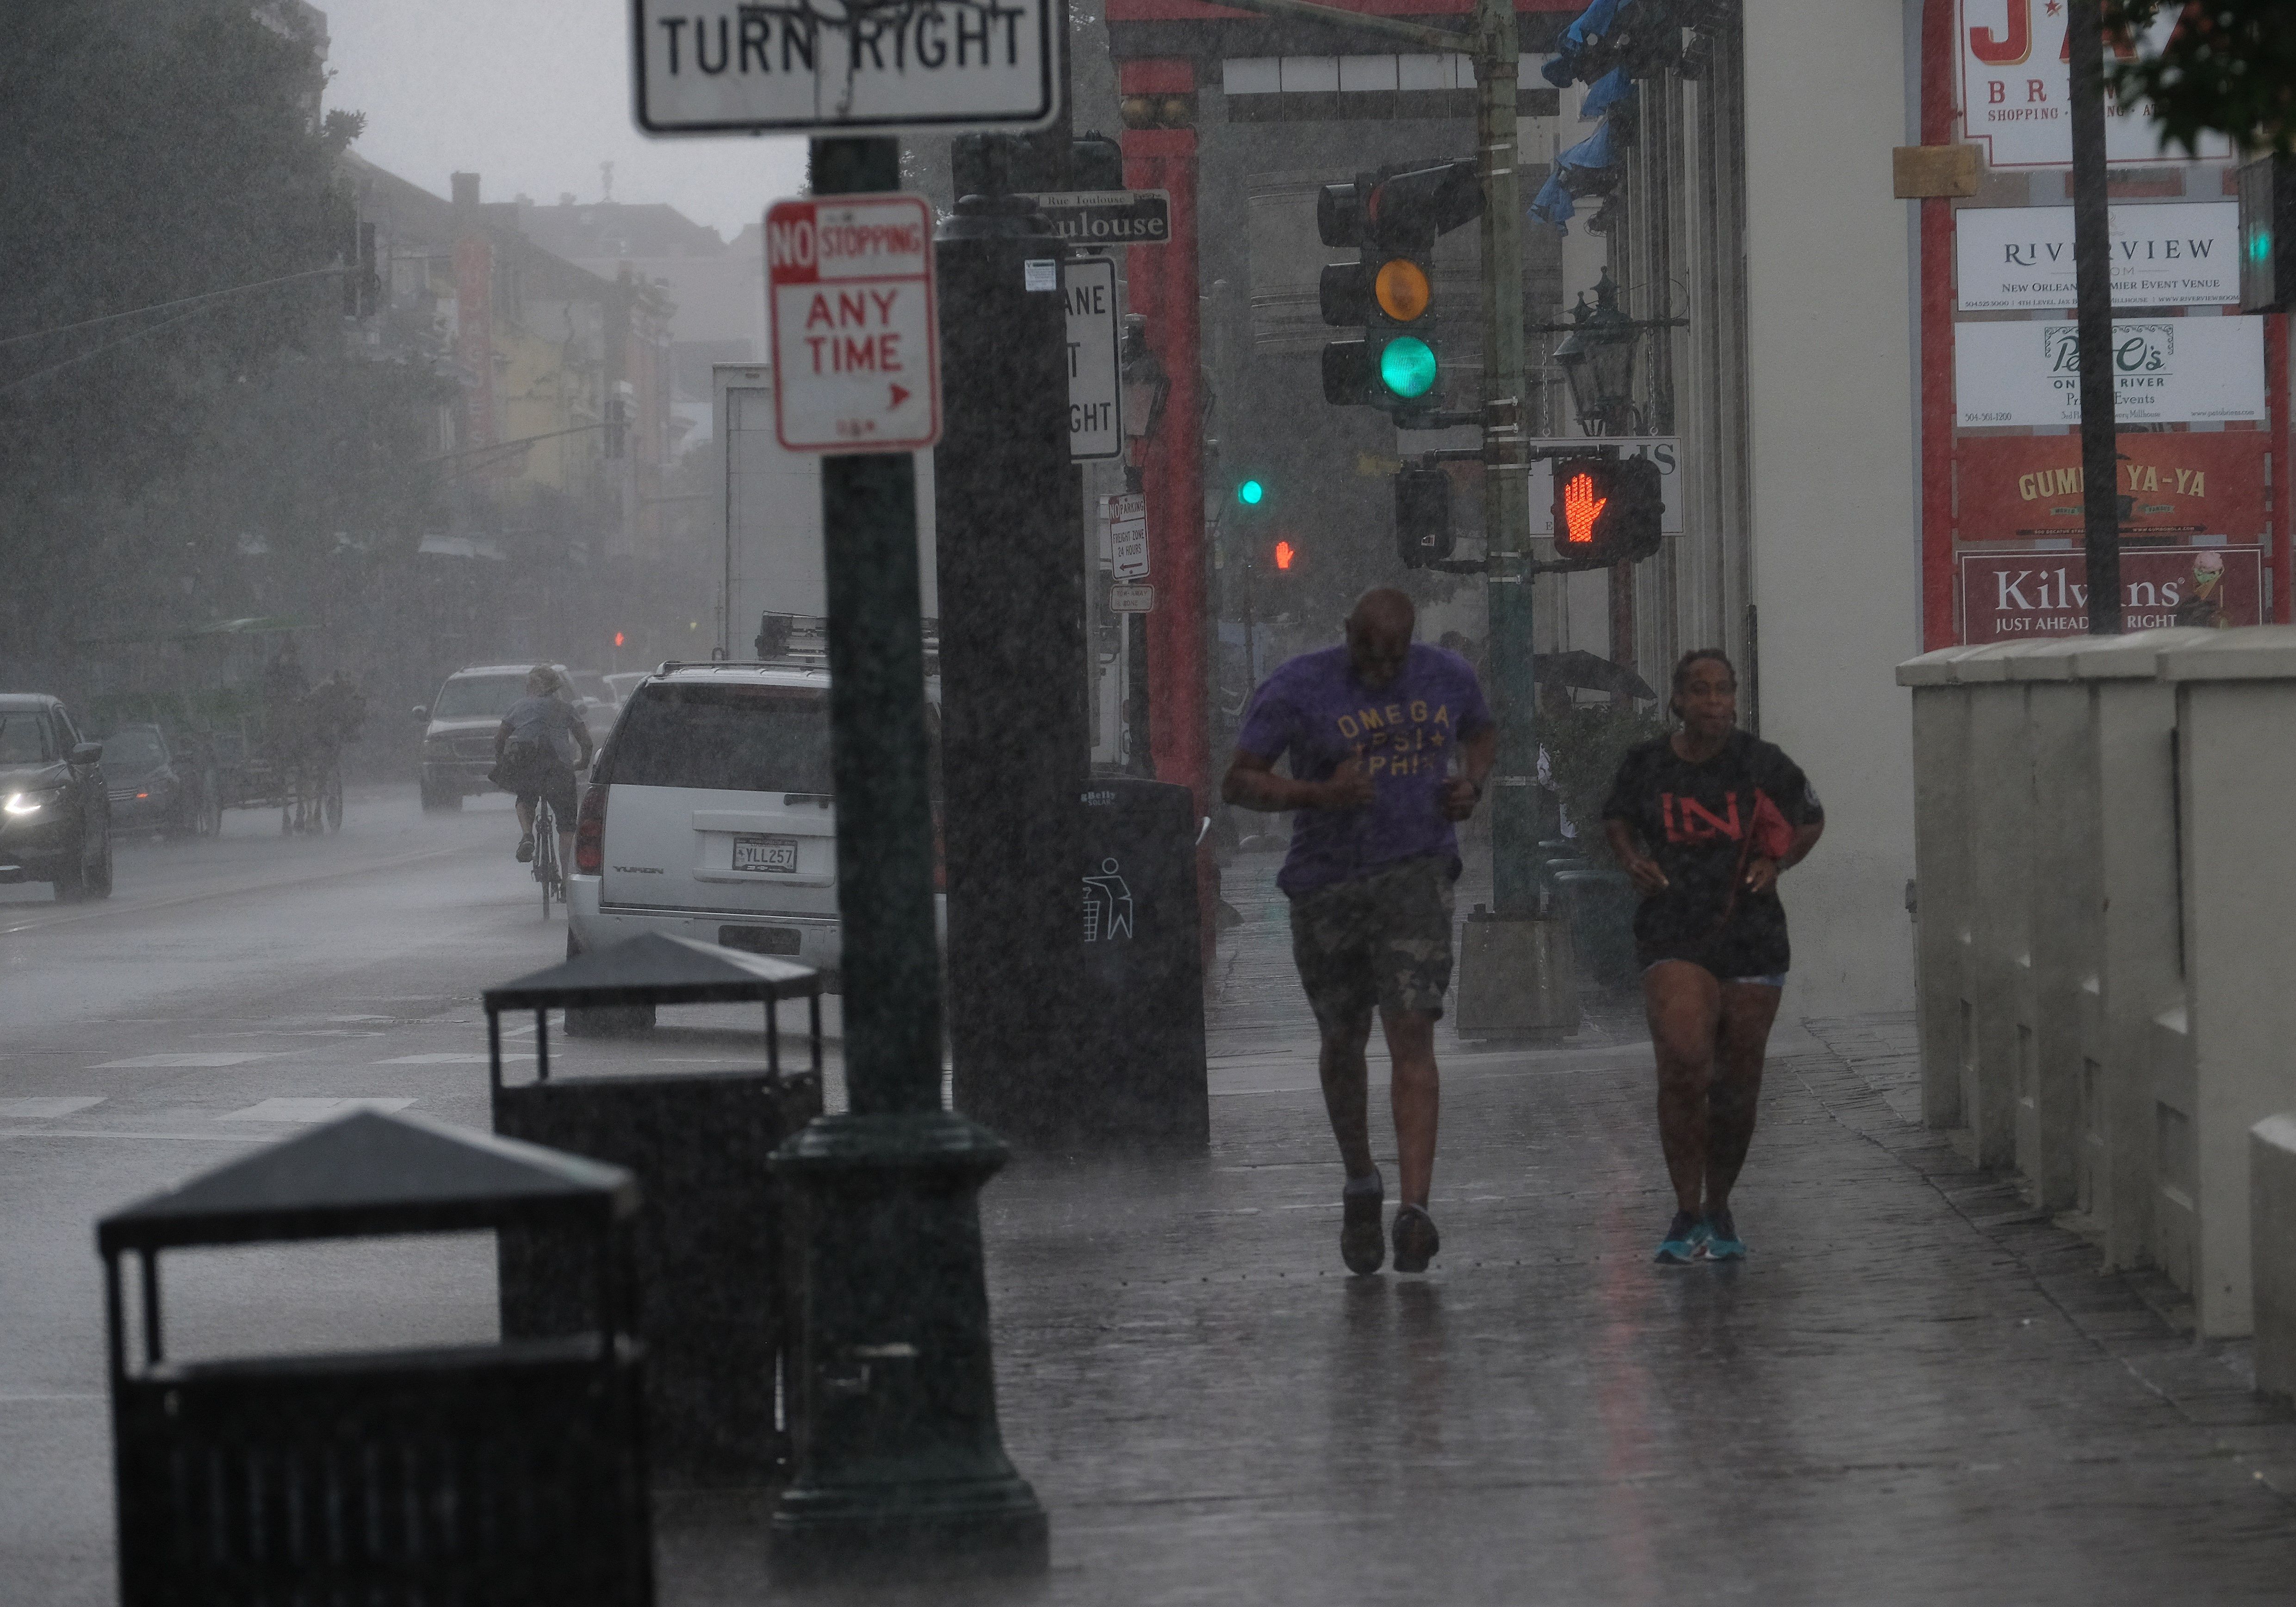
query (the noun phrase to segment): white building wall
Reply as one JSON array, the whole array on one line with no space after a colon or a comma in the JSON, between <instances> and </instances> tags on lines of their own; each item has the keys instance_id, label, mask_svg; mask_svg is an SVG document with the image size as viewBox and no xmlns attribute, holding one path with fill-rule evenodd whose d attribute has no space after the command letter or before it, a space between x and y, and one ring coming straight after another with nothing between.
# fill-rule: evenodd
<instances>
[{"instance_id":1,"label":"white building wall","mask_svg":"<svg viewBox=\"0 0 2296 1607\"><path fill-rule=\"evenodd\" d=\"M1894 684L1893 666L1919 651L1917 462L1906 203L1891 198L1891 149L1905 142L1907 37L1900 0L1751 0L1744 9L1749 398L1751 420L1752 553L1761 730L1806 768L1828 809L1828 833L1814 857L1784 881L1795 960L1784 1009L1798 1016L1913 1006L1913 955L1903 889L1913 873L1913 801L1907 694Z\"/></svg>"}]
</instances>

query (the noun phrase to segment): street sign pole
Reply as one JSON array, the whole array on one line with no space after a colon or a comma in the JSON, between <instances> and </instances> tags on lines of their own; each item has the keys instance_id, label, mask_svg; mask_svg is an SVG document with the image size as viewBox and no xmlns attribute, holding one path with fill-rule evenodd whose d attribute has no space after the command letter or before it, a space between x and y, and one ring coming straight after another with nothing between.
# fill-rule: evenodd
<instances>
[{"instance_id":1,"label":"street sign pole","mask_svg":"<svg viewBox=\"0 0 2296 1607\"><path fill-rule=\"evenodd\" d=\"M2112 351L2110 226L2103 57L2105 49L2098 0L2074 0L2068 14L2068 47L2070 53L2070 130L2074 209L2078 360L2088 628L2091 634L2120 634L2124 626L2120 578L2115 372Z\"/></svg>"},{"instance_id":2,"label":"street sign pole","mask_svg":"<svg viewBox=\"0 0 2296 1607\"><path fill-rule=\"evenodd\" d=\"M791 1374L796 1468L770 1519L775 1575L796 1581L865 1565L913 1566L953 1557L1002 1569L1041 1570L1047 1543L1045 1513L1004 1452L997 1423L976 1190L1006 1157L995 1135L941 1108L942 985L934 914L931 812L914 463L908 448L824 456L824 521L849 1111L815 1120L775 1155L795 1208L800 1330ZM897 139L818 138L812 144L812 190L816 198L898 190ZM777 371L777 390L794 387L795 376Z\"/></svg>"}]
</instances>

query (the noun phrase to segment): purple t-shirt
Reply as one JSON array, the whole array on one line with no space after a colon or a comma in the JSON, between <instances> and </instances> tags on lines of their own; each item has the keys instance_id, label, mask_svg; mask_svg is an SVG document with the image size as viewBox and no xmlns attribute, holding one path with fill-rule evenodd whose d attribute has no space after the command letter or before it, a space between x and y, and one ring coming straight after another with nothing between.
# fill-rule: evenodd
<instances>
[{"instance_id":1,"label":"purple t-shirt","mask_svg":"<svg viewBox=\"0 0 2296 1607\"><path fill-rule=\"evenodd\" d=\"M1291 849L1277 884L1289 896L1357 878L1396 861L1425 856L1444 856L1458 873L1456 832L1439 808L1440 793L1459 744L1494 723L1472 669L1461 656L1432 645L1414 643L1398 677L1375 693L1357 681L1344 645L1300 655L1283 663L1257 688L1236 741L1242 750L1274 762L1288 755L1295 779L1324 781L1349 757L1359 758L1375 790L1374 802L1357 810L1301 809L1295 816Z\"/></svg>"}]
</instances>

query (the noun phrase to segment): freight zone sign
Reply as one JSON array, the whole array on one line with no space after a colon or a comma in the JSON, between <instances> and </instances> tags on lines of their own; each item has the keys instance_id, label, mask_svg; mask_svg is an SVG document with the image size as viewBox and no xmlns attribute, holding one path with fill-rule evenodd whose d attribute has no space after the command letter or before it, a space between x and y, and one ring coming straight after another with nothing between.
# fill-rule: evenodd
<instances>
[{"instance_id":1,"label":"freight zone sign","mask_svg":"<svg viewBox=\"0 0 2296 1607\"><path fill-rule=\"evenodd\" d=\"M1054 0L633 0L636 117L649 134L755 132L869 133L906 128L1021 130L1049 126L1060 111Z\"/></svg>"},{"instance_id":2,"label":"freight zone sign","mask_svg":"<svg viewBox=\"0 0 2296 1607\"><path fill-rule=\"evenodd\" d=\"M905 452L933 447L940 436L939 348L931 267L931 216L924 197L904 194L871 194L777 202L766 221L776 437L786 450L843 453Z\"/></svg>"}]
</instances>

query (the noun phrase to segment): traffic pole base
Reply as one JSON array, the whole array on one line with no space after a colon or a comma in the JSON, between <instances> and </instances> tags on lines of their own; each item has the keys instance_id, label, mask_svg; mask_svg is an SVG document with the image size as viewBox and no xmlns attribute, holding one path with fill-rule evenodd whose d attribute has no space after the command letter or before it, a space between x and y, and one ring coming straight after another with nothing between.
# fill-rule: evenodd
<instances>
[{"instance_id":1,"label":"traffic pole base","mask_svg":"<svg viewBox=\"0 0 2296 1607\"><path fill-rule=\"evenodd\" d=\"M1570 925L1567 918L1506 917L1478 910L1464 922L1453 1016L1456 1029L1463 1038L1552 1042L1575 1035L1580 1021Z\"/></svg>"},{"instance_id":2,"label":"traffic pole base","mask_svg":"<svg viewBox=\"0 0 2296 1607\"><path fill-rule=\"evenodd\" d=\"M951 1112L832 1115L817 1119L785 1142L772 1161L785 1187L799 1320L788 1371L795 1475L775 1504L768 1528L769 1567L776 1579L1041 1573L1047 1559L1047 1520L1032 1490L1005 1455L998 1429L976 1193L1007 1156L996 1136Z\"/></svg>"},{"instance_id":3,"label":"traffic pole base","mask_svg":"<svg viewBox=\"0 0 2296 1607\"><path fill-rule=\"evenodd\" d=\"M1043 1574L1048 1566L1050 1526L1029 1483L1016 1475L959 1487L796 1488L784 1495L771 1520L768 1534L770 1574L777 1587L826 1581L890 1581L912 1578L1023 1578Z\"/></svg>"}]
</instances>

